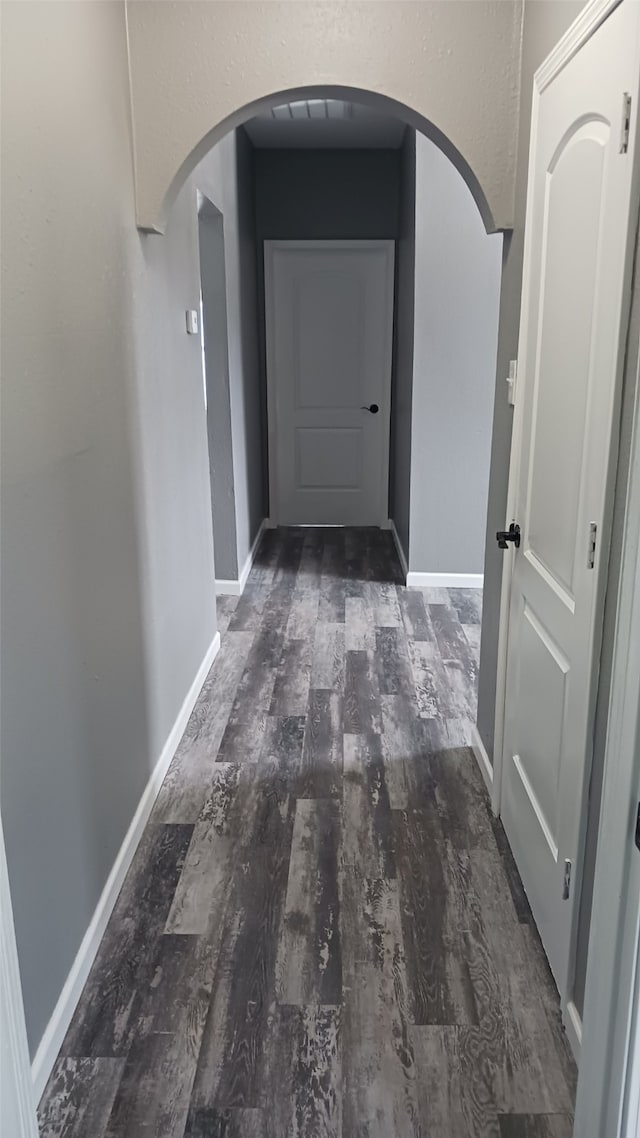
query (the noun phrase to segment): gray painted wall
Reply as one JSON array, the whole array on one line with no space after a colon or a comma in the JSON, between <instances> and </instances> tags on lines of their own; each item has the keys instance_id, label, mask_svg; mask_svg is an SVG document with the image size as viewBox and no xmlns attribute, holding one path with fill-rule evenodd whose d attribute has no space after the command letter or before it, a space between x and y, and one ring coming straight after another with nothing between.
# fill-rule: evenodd
<instances>
[{"instance_id":1,"label":"gray painted wall","mask_svg":"<svg viewBox=\"0 0 640 1138\"><path fill-rule=\"evenodd\" d=\"M151 756L138 509L131 458L131 398L136 365L136 331L130 310L132 273L143 271L140 241L130 227L133 193L127 101L126 42L122 11L114 5L8 4L2 11L2 469L1 656L2 676L1 767L2 812L29 1038L33 1051L46 1025L148 776Z\"/></svg>"},{"instance_id":2,"label":"gray painted wall","mask_svg":"<svg viewBox=\"0 0 640 1138\"><path fill-rule=\"evenodd\" d=\"M454 166L433 143L419 133L416 137L415 306L409 569L414 572L481 573L483 568L491 438L492 409L495 378L502 236L488 235L468 187Z\"/></svg>"},{"instance_id":3,"label":"gray painted wall","mask_svg":"<svg viewBox=\"0 0 640 1138\"><path fill-rule=\"evenodd\" d=\"M203 333L207 398L207 422L215 569L217 579L238 579L237 544L229 379L226 286L223 219L222 214L206 199L202 199L199 215L199 247L203 310Z\"/></svg>"},{"instance_id":4,"label":"gray painted wall","mask_svg":"<svg viewBox=\"0 0 640 1138\"><path fill-rule=\"evenodd\" d=\"M142 604L145 619L147 700L150 729L149 770L156 764L186 694L216 630L213 540L200 337L186 335L185 309L198 307L200 290L196 190L192 180L182 190L171 213L164 240L151 236L138 237L142 264L134 266L134 295L132 316L136 317L137 363L134 381L135 414L132 425L139 509Z\"/></svg>"},{"instance_id":5,"label":"gray painted wall","mask_svg":"<svg viewBox=\"0 0 640 1138\"><path fill-rule=\"evenodd\" d=\"M396 150L273 150L255 150L256 217L258 238L261 242L267 239L293 240L300 239L393 239L397 236L400 184L400 152Z\"/></svg>"},{"instance_id":6,"label":"gray painted wall","mask_svg":"<svg viewBox=\"0 0 640 1138\"><path fill-rule=\"evenodd\" d=\"M254 186L253 150L244 130L235 133L236 146L235 189L237 205L237 229L227 233L227 242L231 241L230 258L227 263L227 275L231 310L237 312L237 320L230 330L230 362L236 505L236 522L238 541L238 564L242 568L266 511L267 497L267 482L263 475L264 467L261 396L263 382L260 364L257 257Z\"/></svg>"},{"instance_id":7,"label":"gray painted wall","mask_svg":"<svg viewBox=\"0 0 640 1138\"><path fill-rule=\"evenodd\" d=\"M222 155L205 160L176 200L165 238L142 236L135 230L126 39L122 4L10 4L3 12L2 63L2 485L1 646L2 688L2 811L30 1045L34 1052L55 1005L141 795L216 630L210 490L200 340L185 334L185 308L198 308L199 273L196 187L219 189ZM241 219L230 224L233 355L232 375L242 375L236 413L251 442L251 409L244 410L251 369L240 373L238 361L252 356L240 339L251 296L240 316L239 263L254 256L250 240L252 212L245 197ZM255 514L256 478L244 497ZM224 159L235 158L235 139L230 135Z\"/></svg>"},{"instance_id":8,"label":"gray painted wall","mask_svg":"<svg viewBox=\"0 0 640 1138\"><path fill-rule=\"evenodd\" d=\"M263 477L264 466L262 436L262 374L260 363L255 221L253 187L253 150L244 131L240 129L222 139L194 172L191 180L222 214L224 223L225 265L227 303L229 382L232 442L237 566L242 569L265 513L266 489Z\"/></svg>"},{"instance_id":9,"label":"gray painted wall","mask_svg":"<svg viewBox=\"0 0 640 1138\"><path fill-rule=\"evenodd\" d=\"M411 472L411 433L412 411L415 286L416 135L412 129L406 129L401 152L399 224L396 248L396 283L394 325L394 346L391 417L389 514L394 523L408 564Z\"/></svg>"},{"instance_id":10,"label":"gray painted wall","mask_svg":"<svg viewBox=\"0 0 640 1138\"><path fill-rule=\"evenodd\" d=\"M582 0L526 0L523 21L521 92L514 225L513 233L505 237L503 253L503 270L501 287L497 375L493 416L493 436L487 519L487 536L485 552L483 611L477 725L489 758L493 761L499 616L502 573L502 554L496 545L495 532L503 527L505 520L511 440L512 409L508 404L505 378L508 373L509 360L517 357L530 124L534 72L558 41L583 7Z\"/></svg>"}]
</instances>

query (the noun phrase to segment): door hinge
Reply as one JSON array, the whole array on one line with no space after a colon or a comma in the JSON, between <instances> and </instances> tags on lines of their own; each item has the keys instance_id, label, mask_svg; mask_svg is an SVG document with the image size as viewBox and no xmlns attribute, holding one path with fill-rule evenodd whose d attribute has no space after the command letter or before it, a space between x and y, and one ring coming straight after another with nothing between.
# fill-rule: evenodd
<instances>
[{"instance_id":1,"label":"door hinge","mask_svg":"<svg viewBox=\"0 0 640 1138\"><path fill-rule=\"evenodd\" d=\"M587 561L587 569L593 569L595 565L596 550L597 542L597 523L590 523L588 540Z\"/></svg>"},{"instance_id":2,"label":"door hinge","mask_svg":"<svg viewBox=\"0 0 640 1138\"><path fill-rule=\"evenodd\" d=\"M628 152L630 133L630 126L632 99L630 94L625 92L623 96L622 111L622 117L620 143L620 153L623 154Z\"/></svg>"},{"instance_id":3,"label":"door hinge","mask_svg":"<svg viewBox=\"0 0 640 1138\"><path fill-rule=\"evenodd\" d=\"M511 360L509 363L509 370L506 382L508 386L508 399L509 405L514 406L516 399L516 391L518 367L518 360Z\"/></svg>"},{"instance_id":4,"label":"door hinge","mask_svg":"<svg viewBox=\"0 0 640 1138\"><path fill-rule=\"evenodd\" d=\"M572 861L567 859L564 864L563 888L562 895L562 899L565 900L569 899L570 893L572 870Z\"/></svg>"}]
</instances>

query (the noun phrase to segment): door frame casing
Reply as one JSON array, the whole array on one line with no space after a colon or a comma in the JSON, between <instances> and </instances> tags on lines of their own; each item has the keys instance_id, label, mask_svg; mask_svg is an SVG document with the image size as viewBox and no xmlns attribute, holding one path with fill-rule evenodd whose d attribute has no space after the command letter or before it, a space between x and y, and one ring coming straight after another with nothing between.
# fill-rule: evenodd
<instances>
[{"instance_id":1,"label":"door frame casing","mask_svg":"<svg viewBox=\"0 0 640 1138\"><path fill-rule=\"evenodd\" d=\"M278 251L303 250L382 250L386 252L388 318L385 329L384 363L385 387L380 406L380 413L384 427L380 455L380 496L379 527L388 528L391 390L393 358L393 341L395 286L395 239L342 240L338 239L317 240L264 240L265 349L266 354L268 470L269 476L269 526L279 525L279 513L277 467L278 423L275 376L274 335L276 313L274 281L275 255Z\"/></svg>"},{"instance_id":2,"label":"door frame casing","mask_svg":"<svg viewBox=\"0 0 640 1138\"><path fill-rule=\"evenodd\" d=\"M201 337L209 477L216 592L223 593L228 585L237 582L239 575L236 505L236 482L234 464L234 440L232 426L232 397L229 361L226 246L224 214L206 193L198 189L196 193L201 309ZM208 341L212 322L215 326L213 338L220 355L214 362ZM230 551L231 561L220 566L220 550ZM204 261L214 241L217 245L214 262ZM214 290L219 294L212 303L211 294ZM221 531L226 540L220 540ZM217 554L218 570L215 565Z\"/></svg>"},{"instance_id":3,"label":"door frame casing","mask_svg":"<svg viewBox=\"0 0 640 1138\"><path fill-rule=\"evenodd\" d=\"M28 1049L23 1000L10 891L10 886L1 817L0 818L0 1125L18 1127L12 1138L37 1138L38 1130L32 1073Z\"/></svg>"},{"instance_id":4,"label":"door frame casing","mask_svg":"<svg viewBox=\"0 0 640 1138\"><path fill-rule=\"evenodd\" d=\"M637 382L620 583L616 608L616 628L591 926L584 1015L586 1030L583 1041L582 1024L572 998L588 797L581 821L581 840L572 896L569 992L561 993L563 1016L572 1048L581 1059L574 1138L589 1138L606 1133L609 1138L621 1138L622 1112L630 1044L630 1009L638 974L640 886L629 894L623 887L633 869L640 875L633 838L636 798L640 796L640 755L634 753L640 738L640 421L640 379L627 375L624 382ZM531 137L533 141L541 93L623 0L591 0L534 76ZM505 764L504 737L509 619L514 553L510 549L503 564L499 633L492 806L496 815L501 812ZM640 169L632 169L631 202L624 273L623 308L611 459L613 482L618 455L618 435L625 355L631 308L631 285L637 221L640 204ZM514 518L522 440L523 376L519 376L513 430L505 524ZM595 712L607 572L602 575L597 616L601 636L594 652L591 715ZM525 229L523 284L521 312L526 312L530 284L527 271L532 255L530 230ZM610 540L615 491L612 483L603 525L605 539ZM631 92L634 107L632 125L637 155L640 136L638 108L640 90ZM528 180L529 201L533 177L530 146ZM523 330L521 326L519 358L522 358Z\"/></svg>"}]
</instances>

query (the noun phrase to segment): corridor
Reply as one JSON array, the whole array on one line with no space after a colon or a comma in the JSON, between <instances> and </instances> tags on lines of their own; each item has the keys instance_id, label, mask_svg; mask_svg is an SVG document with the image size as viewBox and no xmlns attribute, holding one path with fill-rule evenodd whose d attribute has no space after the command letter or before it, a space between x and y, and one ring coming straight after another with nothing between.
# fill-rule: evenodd
<instances>
[{"instance_id":1,"label":"corridor","mask_svg":"<svg viewBox=\"0 0 640 1138\"><path fill-rule=\"evenodd\" d=\"M496 821L468 742L474 715L480 626L479 591L404 589L390 533L383 530L303 529L267 531L243 597L218 602L222 645L159 797L40 1106L42 1138L416 1138L570 1138L576 1073L560 1025L559 1002L500 823Z\"/></svg>"}]
</instances>

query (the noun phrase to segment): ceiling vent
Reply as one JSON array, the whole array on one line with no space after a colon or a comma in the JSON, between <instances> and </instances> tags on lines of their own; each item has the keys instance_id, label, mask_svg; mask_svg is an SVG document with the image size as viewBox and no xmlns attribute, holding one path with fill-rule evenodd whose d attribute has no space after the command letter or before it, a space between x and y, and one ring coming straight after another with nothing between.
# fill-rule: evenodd
<instances>
[{"instance_id":1,"label":"ceiling vent","mask_svg":"<svg viewBox=\"0 0 640 1138\"><path fill-rule=\"evenodd\" d=\"M314 120L325 119L339 120L350 119L352 115L352 105L342 100L324 99L312 99L292 102L273 107L271 111L272 118L280 122L285 121L296 121L308 119Z\"/></svg>"}]
</instances>

